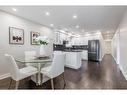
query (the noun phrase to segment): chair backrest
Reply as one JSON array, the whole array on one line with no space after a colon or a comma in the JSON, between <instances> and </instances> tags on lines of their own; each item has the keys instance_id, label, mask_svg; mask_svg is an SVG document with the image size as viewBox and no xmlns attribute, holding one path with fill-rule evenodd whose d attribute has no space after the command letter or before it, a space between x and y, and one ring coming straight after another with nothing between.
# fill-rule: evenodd
<instances>
[{"instance_id":1,"label":"chair backrest","mask_svg":"<svg viewBox=\"0 0 127 95\"><path fill-rule=\"evenodd\" d=\"M12 79L17 80L19 73L20 72L18 66L15 61L14 57L12 55L6 54L5 55L8 59L9 66L10 72Z\"/></svg>"},{"instance_id":2,"label":"chair backrest","mask_svg":"<svg viewBox=\"0 0 127 95\"><path fill-rule=\"evenodd\" d=\"M34 59L36 55L36 51L25 51L25 60L29 60Z\"/></svg>"},{"instance_id":3,"label":"chair backrest","mask_svg":"<svg viewBox=\"0 0 127 95\"><path fill-rule=\"evenodd\" d=\"M25 60L29 61L30 60L34 59L36 55L36 51L25 51ZM32 65L34 64L28 63L25 64L28 66Z\"/></svg>"},{"instance_id":4,"label":"chair backrest","mask_svg":"<svg viewBox=\"0 0 127 95\"><path fill-rule=\"evenodd\" d=\"M58 54L54 55L54 56L51 68L51 74L52 78L56 77L63 73L64 71L65 58L65 54Z\"/></svg>"}]
</instances>

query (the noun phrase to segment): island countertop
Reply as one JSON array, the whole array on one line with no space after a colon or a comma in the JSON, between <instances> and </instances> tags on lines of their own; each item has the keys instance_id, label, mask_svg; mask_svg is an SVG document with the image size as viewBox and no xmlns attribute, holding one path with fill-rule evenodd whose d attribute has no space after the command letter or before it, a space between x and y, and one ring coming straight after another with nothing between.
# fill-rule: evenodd
<instances>
[{"instance_id":1,"label":"island countertop","mask_svg":"<svg viewBox=\"0 0 127 95\"><path fill-rule=\"evenodd\" d=\"M65 50L62 52L82 52L82 50Z\"/></svg>"}]
</instances>

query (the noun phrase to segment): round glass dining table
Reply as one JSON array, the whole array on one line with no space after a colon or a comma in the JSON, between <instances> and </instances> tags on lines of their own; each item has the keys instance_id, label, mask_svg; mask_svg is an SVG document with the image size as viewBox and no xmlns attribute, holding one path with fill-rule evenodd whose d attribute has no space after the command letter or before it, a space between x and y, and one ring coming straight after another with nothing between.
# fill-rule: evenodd
<instances>
[{"instance_id":1,"label":"round glass dining table","mask_svg":"<svg viewBox=\"0 0 127 95\"><path fill-rule=\"evenodd\" d=\"M41 65L45 65L47 63L52 62L52 58L48 57L49 58L37 58L29 60L25 60L25 58L17 58L15 59L16 61L17 62L26 64L24 63L32 63L30 64L34 63L35 64L36 62L38 71L37 77L36 81L37 80L36 84L39 85L43 84L42 83L41 70Z\"/></svg>"}]
</instances>

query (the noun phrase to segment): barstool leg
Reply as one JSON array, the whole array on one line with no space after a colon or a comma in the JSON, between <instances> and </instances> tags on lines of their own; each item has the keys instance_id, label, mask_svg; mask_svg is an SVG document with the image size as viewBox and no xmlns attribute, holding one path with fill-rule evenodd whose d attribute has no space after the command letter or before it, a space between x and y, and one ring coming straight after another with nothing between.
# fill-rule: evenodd
<instances>
[{"instance_id":1,"label":"barstool leg","mask_svg":"<svg viewBox=\"0 0 127 95\"><path fill-rule=\"evenodd\" d=\"M7 89L10 89L12 82L12 77L9 85L9 88Z\"/></svg>"},{"instance_id":2,"label":"barstool leg","mask_svg":"<svg viewBox=\"0 0 127 95\"><path fill-rule=\"evenodd\" d=\"M16 81L15 89L18 89L19 83L19 81Z\"/></svg>"},{"instance_id":3,"label":"barstool leg","mask_svg":"<svg viewBox=\"0 0 127 95\"><path fill-rule=\"evenodd\" d=\"M54 88L53 77L52 79L51 77L51 81L52 91Z\"/></svg>"}]
</instances>

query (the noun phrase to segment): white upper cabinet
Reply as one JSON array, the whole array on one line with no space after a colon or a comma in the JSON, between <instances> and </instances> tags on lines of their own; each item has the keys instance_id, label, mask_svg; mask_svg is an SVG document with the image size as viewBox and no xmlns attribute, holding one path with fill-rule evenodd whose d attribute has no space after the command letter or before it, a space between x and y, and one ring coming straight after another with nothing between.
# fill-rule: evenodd
<instances>
[{"instance_id":1,"label":"white upper cabinet","mask_svg":"<svg viewBox=\"0 0 127 95\"><path fill-rule=\"evenodd\" d=\"M68 44L71 45L88 45L88 40L95 40L100 39L100 35L94 35L96 34L87 36L74 37L76 36L71 37L65 33L63 33L59 31L55 32L55 43L58 44L63 44L63 41L68 41Z\"/></svg>"},{"instance_id":2,"label":"white upper cabinet","mask_svg":"<svg viewBox=\"0 0 127 95\"><path fill-rule=\"evenodd\" d=\"M55 32L55 37L54 35L55 42L53 43L58 44L60 43L60 36L59 32Z\"/></svg>"},{"instance_id":3,"label":"white upper cabinet","mask_svg":"<svg viewBox=\"0 0 127 95\"><path fill-rule=\"evenodd\" d=\"M59 32L55 32L55 39L54 37L55 41L55 44L63 44L63 40L64 42L65 40L70 42L70 38L67 34L63 33L62 33L58 31Z\"/></svg>"},{"instance_id":4,"label":"white upper cabinet","mask_svg":"<svg viewBox=\"0 0 127 95\"><path fill-rule=\"evenodd\" d=\"M72 45L88 45L88 40L95 40L100 39L100 35L89 35L89 36L75 37L74 36L71 40Z\"/></svg>"}]
</instances>

